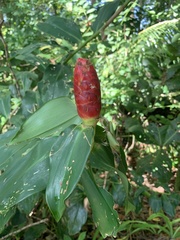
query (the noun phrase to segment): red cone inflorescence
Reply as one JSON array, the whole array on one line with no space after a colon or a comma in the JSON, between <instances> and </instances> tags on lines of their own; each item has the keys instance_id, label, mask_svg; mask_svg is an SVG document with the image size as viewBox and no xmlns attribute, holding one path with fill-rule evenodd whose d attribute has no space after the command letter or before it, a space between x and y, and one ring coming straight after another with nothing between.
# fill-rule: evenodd
<instances>
[{"instance_id":1,"label":"red cone inflorescence","mask_svg":"<svg viewBox=\"0 0 180 240\"><path fill-rule=\"evenodd\" d=\"M88 59L80 58L78 58L75 66L74 73L74 88L75 100L79 116L81 117L85 125L92 126L96 125L97 122L100 114L101 108L101 99L100 84L96 71L93 66Z\"/></svg>"}]
</instances>

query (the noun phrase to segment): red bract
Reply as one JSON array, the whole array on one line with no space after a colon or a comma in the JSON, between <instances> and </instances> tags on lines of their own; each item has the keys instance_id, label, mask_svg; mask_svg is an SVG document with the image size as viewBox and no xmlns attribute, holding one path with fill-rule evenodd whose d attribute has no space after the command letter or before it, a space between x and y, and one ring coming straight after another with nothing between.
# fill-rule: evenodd
<instances>
[{"instance_id":1,"label":"red bract","mask_svg":"<svg viewBox=\"0 0 180 240\"><path fill-rule=\"evenodd\" d=\"M78 58L76 63L74 71L74 90L75 98L77 109L79 115L83 120L83 122L87 125L95 125L100 114L101 108L101 99L100 84L96 71L93 66L88 59L80 58Z\"/></svg>"}]
</instances>

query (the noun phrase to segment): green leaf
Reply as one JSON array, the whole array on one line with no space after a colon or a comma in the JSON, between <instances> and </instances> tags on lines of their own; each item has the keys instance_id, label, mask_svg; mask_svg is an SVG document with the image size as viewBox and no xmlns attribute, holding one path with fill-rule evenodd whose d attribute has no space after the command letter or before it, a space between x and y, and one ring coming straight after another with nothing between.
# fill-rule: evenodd
<instances>
[{"instance_id":1,"label":"green leaf","mask_svg":"<svg viewBox=\"0 0 180 240\"><path fill-rule=\"evenodd\" d=\"M81 232L79 235L77 240L82 240L86 239L86 232Z\"/></svg>"},{"instance_id":2,"label":"green leaf","mask_svg":"<svg viewBox=\"0 0 180 240\"><path fill-rule=\"evenodd\" d=\"M149 132L149 137L151 137L151 139L152 143L153 143L160 146L164 146L171 143L175 140L178 141L180 138L179 128L177 123L177 119L164 126L159 127L158 125L153 123L149 124L148 128L147 128ZM179 118L180 120L180 115Z\"/></svg>"},{"instance_id":3,"label":"green leaf","mask_svg":"<svg viewBox=\"0 0 180 240\"><path fill-rule=\"evenodd\" d=\"M48 66L44 74L43 78L38 84L38 88L40 93L41 99L44 102L46 102L52 99L63 96L67 96L69 93L69 89L68 82L72 75L72 71L70 67L62 65L52 65Z\"/></svg>"},{"instance_id":4,"label":"green leaf","mask_svg":"<svg viewBox=\"0 0 180 240\"><path fill-rule=\"evenodd\" d=\"M116 203L120 206L123 206L124 200L125 202L126 194L124 190L124 186L122 184L118 183L118 184L116 183L114 184L113 184L112 188L112 192L113 198L115 202Z\"/></svg>"},{"instance_id":5,"label":"green leaf","mask_svg":"<svg viewBox=\"0 0 180 240\"><path fill-rule=\"evenodd\" d=\"M52 144L56 141L56 137L42 140L34 140L28 143L23 143L15 145L11 145L2 151L2 156L1 154L3 164L2 168L4 172L1 174L0 179L1 184L0 185L0 209L7 209L11 207L26 198L32 195L45 189L47 185L49 173L49 154Z\"/></svg>"},{"instance_id":6,"label":"green leaf","mask_svg":"<svg viewBox=\"0 0 180 240\"><path fill-rule=\"evenodd\" d=\"M31 53L35 50L45 45L44 43L34 43L36 44L31 44L21 49L16 52L17 55L26 55Z\"/></svg>"},{"instance_id":7,"label":"green leaf","mask_svg":"<svg viewBox=\"0 0 180 240\"><path fill-rule=\"evenodd\" d=\"M2 232L5 226L10 219L15 213L15 208L11 208L10 210L2 211L4 212L0 211L0 233Z\"/></svg>"},{"instance_id":8,"label":"green leaf","mask_svg":"<svg viewBox=\"0 0 180 240\"><path fill-rule=\"evenodd\" d=\"M70 235L74 235L80 232L80 231L82 227L85 223L87 219L87 210L84 208L83 201L81 202L77 202L76 204L72 204L69 206L67 208L65 212L65 216L67 220L67 224L68 232Z\"/></svg>"},{"instance_id":9,"label":"green leaf","mask_svg":"<svg viewBox=\"0 0 180 240\"><path fill-rule=\"evenodd\" d=\"M34 138L39 137L43 135L43 137L50 135L51 133L56 131L60 132L62 131L69 126L73 124L78 124L82 121L81 120L77 114L77 112L76 108L74 104L70 99L66 97L64 97L60 98L54 99L48 102L44 105L32 115L27 120L23 125L21 129L17 135L13 140L12 143L16 143L28 140Z\"/></svg>"},{"instance_id":10,"label":"green leaf","mask_svg":"<svg viewBox=\"0 0 180 240\"><path fill-rule=\"evenodd\" d=\"M32 210L37 202L38 202L40 195L41 194L38 193L34 194L30 196L27 198L26 198L22 201L18 203L18 209L22 212L23 212L28 215Z\"/></svg>"},{"instance_id":11,"label":"green leaf","mask_svg":"<svg viewBox=\"0 0 180 240\"><path fill-rule=\"evenodd\" d=\"M73 127L67 129L61 134L52 148L50 159L51 159L50 166L50 174L49 183L46 190L46 199L49 207L56 221L59 221L65 208L64 202L69 196L72 192L80 178L85 165L90 153L92 146L94 138L94 129L90 127L88 128L83 128L82 126L78 126L74 128Z\"/></svg>"},{"instance_id":12,"label":"green leaf","mask_svg":"<svg viewBox=\"0 0 180 240\"><path fill-rule=\"evenodd\" d=\"M105 5L101 8L95 21L92 26L92 30L95 32L99 30L109 18L113 15L120 3L120 2L121 1L117 0L116 1L105 3Z\"/></svg>"},{"instance_id":13,"label":"green leaf","mask_svg":"<svg viewBox=\"0 0 180 240\"><path fill-rule=\"evenodd\" d=\"M37 26L40 30L57 38L63 38L67 40L72 43L79 43L81 40L81 33L78 25L76 24L72 21L68 19L62 18L56 16L52 16L47 19L46 22L42 23L39 23Z\"/></svg>"},{"instance_id":14,"label":"green leaf","mask_svg":"<svg viewBox=\"0 0 180 240\"><path fill-rule=\"evenodd\" d=\"M84 187L85 192L87 196L91 206L93 214L93 218L96 225L100 232L104 238L108 236L116 236L119 225L119 221L117 212L113 209L113 205L114 205L112 197L105 189L102 189L97 186L93 177L89 172L85 169L82 175L81 181Z\"/></svg>"},{"instance_id":15,"label":"green leaf","mask_svg":"<svg viewBox=\"0 0 180 240\"><path fill-rule=\"evenodd\" d=\"M106 146L106 147L101 144L97 143L95 143L91 152L90 157L89 156L90 162L92 167L97 169L106 170L106 171L109 170L109 166L114 167L114 156L110 148Z\"/></svg>"},{"instance_id":16,"label":"green leaf","mask_svg":"<svg viewBox=\"0 0 180 240\"><path fill-rule=\"evenodd\" d=\"M1 114L6 118L8 118L11 110L10 99L10 93L9 91L3 92L1 90L0 95L0 114Z\"/></svg>"},{"instance_id":17,"label":"green leaf","mask_svg":"<svg viewBox=\"0 0 180 240\"><path fill-rule=\"evenodd\" d=\"M154 213L155 211L155 213L161 210L162 208L162 201L161 197L160 197L156 194L154 193L153 195L152 193L149 199L149 203L151 208Z\"/></svg>"},{"instance_id":18,"label":"green leaf","mask_svg":"<svg viewBox=\"0 0 180 240\"><path fill-rule=\"evenodd\" d=\"M175 215L175 208L172 202L171 202L169 197L165 195L162 195L163 208L164 212L170 216L170 217L174 217Z\"/></svg>"}]
</instances>

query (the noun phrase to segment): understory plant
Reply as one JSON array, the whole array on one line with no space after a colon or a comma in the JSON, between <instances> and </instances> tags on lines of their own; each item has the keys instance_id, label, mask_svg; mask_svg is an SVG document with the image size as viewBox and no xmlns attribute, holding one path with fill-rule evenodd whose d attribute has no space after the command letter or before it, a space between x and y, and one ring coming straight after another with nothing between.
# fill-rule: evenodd
<instances>
[{"instance_id":1,"label":"understory plant","mask_svg":"<svg viewBox=\"0 0 180 240\"><path fill-rule=\"evenodd\" d=\"M62 16L52 15L44 21L38 23L36 31L42 34L37 41L20 49L8 49L8 44L4 35L6 31L4 22L0 22L0 36L4 52L1 56L0 106L1 121L0 152L0 237L11 237L21 232L15 231L16 225L22 226L28 218L28 227L21 230L34 229L18 236L36 239L47 230L47 224L50 218L52 229L48 232L61 239L88 239L89 231L94 231L94 239L98 238L115 237L122 231L134 233L137 231L150 229L154 234L163 232L172 238L179 237L178 228L174 228L174 224L179 223L178 219L170 221L175 215L175 210L180 201L178 192L180 175L177 170L179 165L179 124L180 116L178 111L179 73L178 66L179 60L177 43L179 39L177 34L178 19L166 21L148 28L137 34L128 30L131 23L131 14L140 7L136 2L128 0L123 3L117 0L89 10L85 16L77 16L76 20L69 17L69 12L62 12ZM157 217L163 218L167 225L160 226L146 222L133 220L122 221L117 206L123 207L125 216L131 212L140 213L145 196L151 209L155 213L147 221ZM163 193L155 192L143 183L146 177L151 185L155 181L154 187L163 187ZM168 42L162 44L159 31L164 33L164 38ZM169 184L174 176L176 192ZM162 48L155 49L154 45L162 45ZM134 157L137 164L130 164ZM42 225L37 227L33 220ZM163 211L168 217L157 212ZM166 32L167 27L172 30ZM85 11L81 9L80 14Z\"/></svg>"}]
</instances>

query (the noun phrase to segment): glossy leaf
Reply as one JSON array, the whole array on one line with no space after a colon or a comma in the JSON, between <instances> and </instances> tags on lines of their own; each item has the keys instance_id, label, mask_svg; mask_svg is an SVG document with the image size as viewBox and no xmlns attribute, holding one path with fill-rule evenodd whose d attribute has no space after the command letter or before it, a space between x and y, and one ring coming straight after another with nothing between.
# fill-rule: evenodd
<instances>
[{"instance_id":1,"label":"glossy leaf","mask_svg":"<svg viewBox=\"0 0 180 240\"><path fill-rule=\"evenodd\" d=\"M53 17L49 17L44 23L40 23L38 24L38 28L42 31L54 37L59 38L63 38L67 40L72 43L79 43L81 40L81 33L78 25L76 24L72 21L68 19L62 18L55 16L51 16Z\"/></svg>"},{"instance_id":2,"label":"glossy leaf","mask_svg":"<svg viewBox=\"0 0 180 240\"><path fill-rule=\"evenodd\" d=\"M73 102L67 97L64 97L60 98L54 99L48 102L44 105L32 115L27 120L22 127L22 128L12 142L13 143L21 142L24 141L41 136L47 136L53 132L57 131L60 132L64 130L67 127L73 124L77 124L81 122L81 121L77 114L76 108Z\"/></svg>"},{"instance_id":3,"label":"glossy leaf","mask_svg":"<svg viewBox=\"0 0 180 240\"><path fill-rule=\"evenodd\" d=\"M85 223L87 219L87 210L84 208L83 201L82 202L78 202L67 207L65 212L65 216L67 220L67 224L68 232L70 235L74 235L80 232L80 231L82 227Z\"/></svg>"},{"instance_id":4,"label":"glossy leaf","mask_svg":"<svg viewBox=\"0 0 180 240\"><path fill-rule=\"evenodd\" d=\"M34 140L30 142L25 144L25 143L14 145L9 146L8 149L4 150L5 154L1 154L5 159L3 163L3 168L4 172L1 174L0 179L1 184L0 187L0 209L7 209L11 207L29 196L41 191L46 187L48 181L49 171L49 154L52 144L55 142L56 138L48 138L50 139L38 140Z\"/></svg>"},{"instance_id":5,"label":"glossy leaf","mask_svg":"<svg viewBox=\"0 0 180 240\"><path fill-rule=\"evenodd\" d=\"M100 10L96 19L92 26L93 31L95 32L99 30L109 18L113 15L120 3L120 1L118 0L114 0L116 1L105 3L105 4Z\"/></svg>"},{"instance_id":6,"label":"glossy leaf","mask_svg":"<svg viewBox=\"0 0 180 240\"><path fill-rule=\"evenodd\" d=\"M117 212L113 209L113 205L114 205L112 197L106 190L98 187L94 180L92 175L85 169L82 175L81 181L83 185L86 194L90 203L92 209L94 221L97 227L104 238L108 236L116 236L119 225L119 221Z\"/></svg>"},{"instance_id":7,"label":"glossy leaf","mask_svg":"<svg viewBox=\"0 0 180 240\"><path fill-rule=\"evenodd\" d=\"M92 147L94 136L94 130L92 127L86 128L81 127L83 126L78 126L74 128L71 127L65 130L59 137L56 142L53 146L50 158L50 175L49 182L48 186L46 190L46 199L49 207L56 221L59 221L65 208L64 202L71 193L75 187L80 178L85 165L90 153Z\"/></svg>"}]
</instances>

